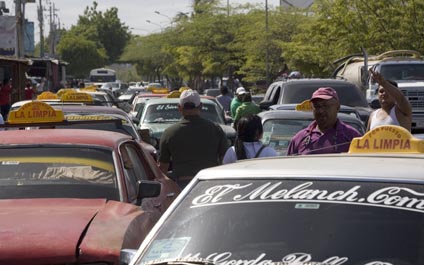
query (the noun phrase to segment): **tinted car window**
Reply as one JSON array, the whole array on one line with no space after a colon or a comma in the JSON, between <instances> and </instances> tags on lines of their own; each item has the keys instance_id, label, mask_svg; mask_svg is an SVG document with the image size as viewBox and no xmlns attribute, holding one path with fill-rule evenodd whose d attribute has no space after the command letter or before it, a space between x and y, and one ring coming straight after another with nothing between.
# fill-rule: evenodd
<instances>
[{"instance_id":1,"label":"tinted car window","mask_svg":"<svg viewBox=\"0 0 424 265\"><path fill-rule=\"evenodd\" d=\"M385 64L380 66L382 75L387 79L392 80L424 80L424 64L417 64L413 63L403 64L395 63L397 64Z\"/></svg>"},{"instance_id":2,"label":"tinted car window","mask_svg":"<svg viewBox=\"0 0 424 265\"><path fill-rule=\"evenodd\" d=\"M14 148L0 151L0 199L25 198L58 198L62 197L77 198L106 198L115 200L119 200L119 193L115 170L112 155L112 151L98 148L76 147L66 147L62 146L58 147Z\"/></svg>"},{"instance_id":3,"label":"tinted car window","mask_svg":"<svg viewBox=\"0 0 424 265\"><path fill-rule=\"evenodd\" d=\"M252 181L236 180L201 181L171 214L154 237L141 257L142 262L166 258L193 257L210 259L220 264L270 264L276 262L291 264L365 264L404 265L421 264L424 259L423 239L424 225L424 215L423 188L419 185L395 184L347 181L321 181L261 179Z\"/></svg>"},{"instance_id":4,"label":"tinted car window","mask_svg":"<svg viewBox=\"0 0 424 265\"><path fill-rule=\"evenodd\" d=\"M296 103L300 103L311 98L313 92L318 89L320 85L315 84L311 84L287 83L283 91L283 95L281 104ZM331 85L337 92L339 97L341 105L351 106L355 106L368 107L367 101L358 88L351 84L348 83L344 84L337 84Z\"/></svg>"}]
</instances>

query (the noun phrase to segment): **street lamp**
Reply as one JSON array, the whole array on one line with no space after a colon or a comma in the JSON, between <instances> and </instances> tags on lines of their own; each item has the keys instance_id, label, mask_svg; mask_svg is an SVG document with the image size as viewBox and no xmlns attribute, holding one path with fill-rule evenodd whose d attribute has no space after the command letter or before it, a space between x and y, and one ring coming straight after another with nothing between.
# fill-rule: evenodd
<instances>
[{"instance_id":1,"label":"street lamp","mask_svg":"<svg viewBox=\"0 0 424 265\"><path fill-rule=\"evenodd\" d=\"M163 29L162 25L161 25L157 23L155 23L149 20L146 20L146 22L160 27L162 32L163 30Z\"/></svg>"},{"instance_id":2,"label":"street lamp","mask_svg":"<svg viewBox=\"0 0 424 265\"><path fill-rule=\"evenodd\" d=\"M153 12L159 15L163 16L169 19L171 24L171 27L173 23L173 19L170 17L164 14L163 14L158 11L155 11Z\"/></svg>"},{"instance_id":3,"label":"street lamp","mask_svg":"<svg viewBox=\"0 0 424 265\"><path fill-rule=\"evenodd\" d=\"M140 31L151 32L149 30L141 28L131 27L129 28L132 30L136 30Z\"/></svg>"}]
</instances>

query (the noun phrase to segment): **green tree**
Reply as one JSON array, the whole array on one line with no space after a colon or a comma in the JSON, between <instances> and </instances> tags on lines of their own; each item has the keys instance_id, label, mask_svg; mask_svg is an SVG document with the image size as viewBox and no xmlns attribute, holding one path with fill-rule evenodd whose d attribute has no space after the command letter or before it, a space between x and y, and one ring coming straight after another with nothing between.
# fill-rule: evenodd
<instances>
[{"instance_id":1,"label":"green tree","mask_svg":"<svg viewBox=\"0 0 424 265\"><path fill-rule=\"evenodd\" d=\"M83 15L80 15L78 20L77 25L71 27L68 34L83 37L96 43L97 48L104 48L106 52L108 59L107 63L109 64L117 62L129 40L130 40L130 34L126 25L122 23L118 16L118 8L113 7L103 12L97 10L98 3L94 1L92 7L86 7Z\"/></svg>"},{"instance_id":2,"label":"green tree","mask_svg":"<svg viewBox=\"0 0 424 265\"><path fill-rule=\"evenodd\" d=\"M405 1L401 0L393 0L389 1L381 0L368 1L362 0L316 0L312 8L310 17L297 27L298 31L292 40L281 44L284 56L290 65L310 75L321 76L329 76L334 68L333 61L344 56L360 52L362 47L366 49L369 54L377 54L388 50L399 49L411 49L423 52L422 36L424 32L424 22L422 18L424 14L424 1L420 0ZM304 12L300 10L292 10L296 12Z\"/></svg>"},{"instance_id":3,"label":"green tree","mask_svg":"<svg viewBox=\"0 0 424 265\"><path fill-rule=\"evenodd\" d=\"M93 42L82 37L78 37L70 34L62 38L57 48L63 60L69 63L67 67L68 73L78 78L86 78L90 70L99 66L100 65L104 65L107 60L107 56L104 49L98 49L96 43Z\"/></svg>"}]
</instances>

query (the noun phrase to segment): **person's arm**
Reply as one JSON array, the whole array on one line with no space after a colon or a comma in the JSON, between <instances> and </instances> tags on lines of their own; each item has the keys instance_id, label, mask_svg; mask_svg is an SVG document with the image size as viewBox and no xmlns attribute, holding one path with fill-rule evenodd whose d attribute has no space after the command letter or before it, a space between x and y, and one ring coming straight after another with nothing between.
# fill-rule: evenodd
<instances>
[{"instance_id":1,"label":"person's arm","mask_svg":"<svg viewBox=\"0 0 424 265\"><path fill-rule=\"evenodd\" d=\"M368 132L370 130L371 126L371 122L374 115L374 112L372 112L369 117L367 125L366 132Z\"/></svg>"},{"instance_id":2,"label":"person's arm","mask_svg":"<svg viewBox=\"0 0 424 265\"><path fill-rule=\"evenodd\" d=\"M159 155L157 164L161 171L165 174L169 173L168 172L171 158L171 154L170 154L167 142L167 138L166 129L160 140L159 147Z\"/></svg>"},{"instance_id":3,"label":"person's arm","mask_svg":"<svg viewBox=\"0 0 424 265\"><path fill-rule=\"evenodd\" d=\"M380 85L384 88L385 92L386 93L394 99L399 110L402 114L408 117L412 117L412 109L410 104L408 100L401 91L401 90L386 80L384 78L381 74L370 69L370 72L374 80Z\"/></svg>"},{"instance_id":4,"label":"person's arm","mask_svg":"<svg viewBox=\"0 0 424 265\"><path fill-rule=\"evenodd\" d=\"M228 144L227 137L225 133L221 127L219 126L217 126L218 133L220 136L220 140L218 150L218 155L219 163L221 164L228 148L229 147Z\"/></svg>"}]
</instances>

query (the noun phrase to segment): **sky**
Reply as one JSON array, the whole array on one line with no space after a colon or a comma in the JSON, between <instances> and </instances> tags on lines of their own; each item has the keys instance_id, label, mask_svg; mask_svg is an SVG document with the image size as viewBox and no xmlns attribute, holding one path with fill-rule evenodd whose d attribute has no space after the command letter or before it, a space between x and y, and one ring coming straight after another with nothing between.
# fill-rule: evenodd
<instances>
[{"instance_id":1,"label":"sky","mask_svg":"<svg viewBox=\"0 0 424 265\"><path fill-rule=\"evenodd\" d=\"M191 8L192 0L95 0L98 4L97 10L104 11L114 6L118 7L118 15L122 22L129 27L133 34L144 35L161 31L161 28L165 28L170 25L171 20L178 12L192 12ZM93 0L41 0L44 10L44 35L47 35L49 28L49 13L50 6L55 8L57 16L54 20L63 28L69 29L73 25L77 24L78 16L82 14L87 6L92 6ZM25 17L30 21L34 21L35 33L35 41L38 42L40 33L37 15L37 9L40 0L35 0L37 3L27 3L25 6ZM226 6L228 1L230 5L234 5L248 3L265 5L265 0L221 0L221 5ZM14 14L14 0L5 0L6 7L10 9L10 15ZM268 0L269 9L279 5L279 0ZM157 10L160 14L155 13ZM148 19L151 23L147 22Z\"/></svg>"}]
</instances>

